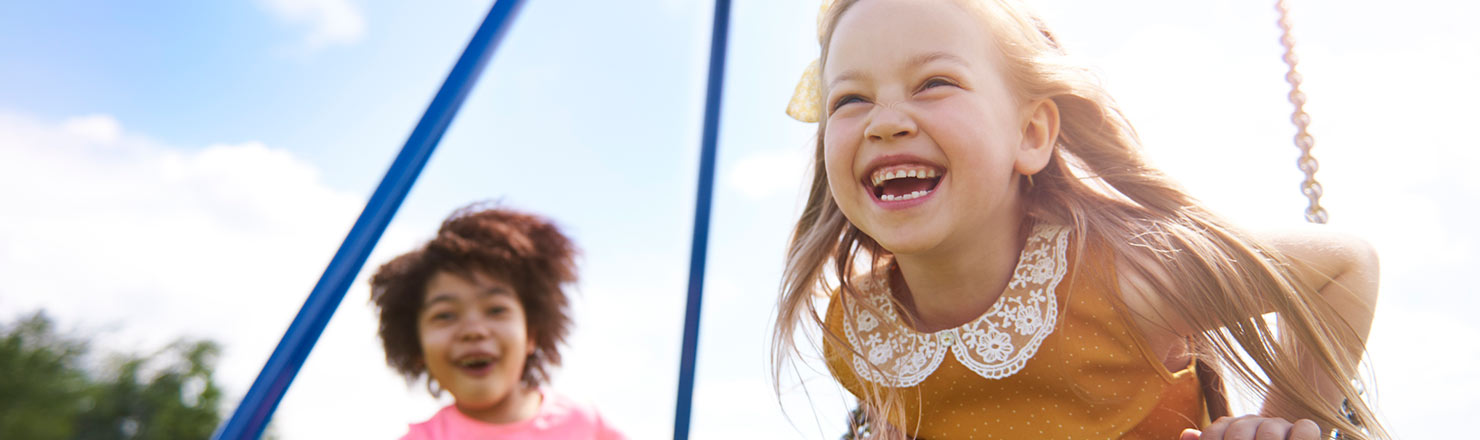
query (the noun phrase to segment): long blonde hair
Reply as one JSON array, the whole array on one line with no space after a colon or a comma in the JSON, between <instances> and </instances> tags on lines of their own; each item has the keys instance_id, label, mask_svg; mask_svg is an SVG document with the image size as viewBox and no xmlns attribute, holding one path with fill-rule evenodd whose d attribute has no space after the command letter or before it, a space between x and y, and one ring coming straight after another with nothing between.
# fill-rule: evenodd
<instances>
[{"instance_id":1,"label":"long blonde hair","mask_svg":"<svg viewBox=\"0 0 1480 440\"><path fill-rule=\"evenodd\" d=\"M1359 358L1346 348L1363 346L1362 339L1313 288L1296 281L1288 258L1226 222L1183 191L1170 178L1147 164L1132 126L1087 69L1071 63L1043 23L1015 0L966 0L987 20L1004 56L1004 71L1019 103L1051 99L1061 112L1060 134L1048 165L1034 176L1034 186L1024 194L1027 216L1032 220L1070 226L1075 247L1082 250L1089 236L1111 253L1123 273L1145 279L1169 313L1198 328L1225 330L1204 332L1193 343L1199 358L1214 359L1225 373L1265 400L1277 389L1283 398L1266 401L1267 414L1293 420L1308 417L1326 429L1335 428L1351 439L1389 438L1361 394L1360 375L1355 373ZM831 347L855 351L841 336L828 331L814 301L827 294L857 295L852 278L862 271L854 266L868 260L875 269L888 253L846 219L829 192L823 155L826 120L820 117L810 190L788 247L773 337L773 376L777 381L795 354L797 330L818 331ZM893 404L897 392L868 387L862 416L877 433L891 438L905 435L883 419L887 413L903 419L902 409ZM1314 354L1317 370L1330 377L1364 427L1353 426L1338 408L1324 402L1315 385L1302 374L1300 351ZM829 43L840 17L860 0L837 0L820 19L821 64L826 62ZM1268 310L1278 314L1278 331L1260 316ZM1239 355L1244 351L1252 365Z\"/></svg>"}]
</instances>

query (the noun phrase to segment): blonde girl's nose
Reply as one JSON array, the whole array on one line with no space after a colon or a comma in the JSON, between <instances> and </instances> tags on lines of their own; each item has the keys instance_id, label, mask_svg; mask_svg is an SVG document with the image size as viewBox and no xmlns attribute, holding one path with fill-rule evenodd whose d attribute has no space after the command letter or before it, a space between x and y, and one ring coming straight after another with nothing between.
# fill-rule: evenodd
<instances>
[{"instance_id":1,"label":"blonde girl's nose","mask_svg":"<svg viewBox=\"0 0 1480 440\"><path fill-rule=\"evenodd\" d=\"M909 137L916 133L917 129L912 118L892 105L880 104L875 107L874 112L865 131L866 137L872 141L881 141L905 138Z\"/></svg>"}]
</instances>

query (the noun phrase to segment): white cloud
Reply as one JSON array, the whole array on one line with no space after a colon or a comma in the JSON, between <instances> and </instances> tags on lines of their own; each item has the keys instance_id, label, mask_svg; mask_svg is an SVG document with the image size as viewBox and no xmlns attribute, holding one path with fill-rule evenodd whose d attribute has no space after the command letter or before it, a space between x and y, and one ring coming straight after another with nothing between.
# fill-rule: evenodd
<instances>
[{"instance_id":1,"label":"white cloud","mask_svg":"<svg viewBox=\"0 0 1480 440\"><path fill-rule=\"evenodd\" d=\"M308 25L309 31L304 42L308 50L315 50L334 45L352 44L361 40L366 32L366 24L364 15L359 6L351 0L262 0L262 4L277 18L294 23Z\"/></svg>"},{"instance_id":2,"label":"white cloud","mask_svg":"<svg viewBox=\"0 0 1480 440\"><path fill-rule=\"evenodd\" d=\"M64 123L64 131L90 141L105 144L116 142L121 132L120 124L113 118L107 115L92 115L70 119Z\"/></svg>"},{"instance_id":3,"label":"white cloud","mask_svg":"<svg viewBox=\"0 0 1480 440\"><path fill-rule=\"evenodd\" d=\"M727 169L725 181L731 189L751 200L758 200L784 194L788 196L802 192L797 182L805 182L810 163L804 151L800 149L762 151L749 154L734 161Z\"/></svg>"},{"instance_id":4,"label":"white cloud","mask_svg":"<svg viewBox=\"0 0 1480 440\"><path fill-rule=\"evenodd\" d=\"M96 115L54 123L0 111L0 187L0 258L0 320L43 307L62 324L97 336L94 346L113 351L152 350L178 337L209 338L222 343L225 349L217 373L228 394L228 406L233 406L257 374L359 212L363 198L329 188L320 181L316 168L290 152L254 142L213 145L198 149L173 148L127 132L112 116ZM399 435L408 420L429 413L436 403L405 388L382 364L362 280L353 287L277 413L278 431L290 438L305 438L322 420L308 414L335 414L321 407L360 409L359 414L344 414L340 421L355 420L353 438ZM388 231L381 247L397 252L411 242L393 229ZM334 405L349 399L382 402L369 411L362 405Z\"/></svg>"}]
</instances>

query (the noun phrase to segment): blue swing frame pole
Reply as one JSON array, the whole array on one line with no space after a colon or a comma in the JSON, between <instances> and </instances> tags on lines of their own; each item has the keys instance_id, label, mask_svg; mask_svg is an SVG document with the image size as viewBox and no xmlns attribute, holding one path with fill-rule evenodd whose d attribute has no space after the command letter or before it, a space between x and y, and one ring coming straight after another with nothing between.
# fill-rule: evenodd
<instances>
[{"instance_id":1,"label":"blue swing frame pole","mask_svg":"<svg viewBox=\"0 0 1480 440\"><path fill-rule=\"evenodd\" d=\"M520 8L524 0L497 0L480 26L389 169L341 246L249 390L230 418L218 430L212 438L218 440L259 439L279 403L372 250L403 201L482 72Z\"/></svg>"},{"instance_id":2,"label":"blue swing frame pole","mask_svg":"<svg viewBox=\"0 0 1480 440\"><path fill-rule=\"evenodd\" d=\"M712 36L699 176L691 252L691 256L677 402L675 410L674 440L688 440L697 352L698 337L713 190L713 185L725 67L730 7L730 0L716 0Z\"/></svg>"}]
</instances>

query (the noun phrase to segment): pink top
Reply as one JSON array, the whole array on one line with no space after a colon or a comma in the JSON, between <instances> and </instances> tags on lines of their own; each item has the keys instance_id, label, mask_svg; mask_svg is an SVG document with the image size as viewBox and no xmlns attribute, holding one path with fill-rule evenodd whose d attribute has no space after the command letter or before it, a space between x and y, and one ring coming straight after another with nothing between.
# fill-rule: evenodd
<instances>
[{"instance_id":1,"label":"pink top","mask_svg":"<svg viewBox=\"0 0 1480 440\"><path fill-rule=\"evenodd\" d=\"M409 431L401 440L489 439L528 440L543 439L626 440L625 436L608 424L593 407L577 403L562 395L546 390L541 390L543 398L537 413L529 419L511 424L490 424L472 419L458 411L454 405L447 405L427 421L410 425Z\"/></svg>"}]
</instances>

